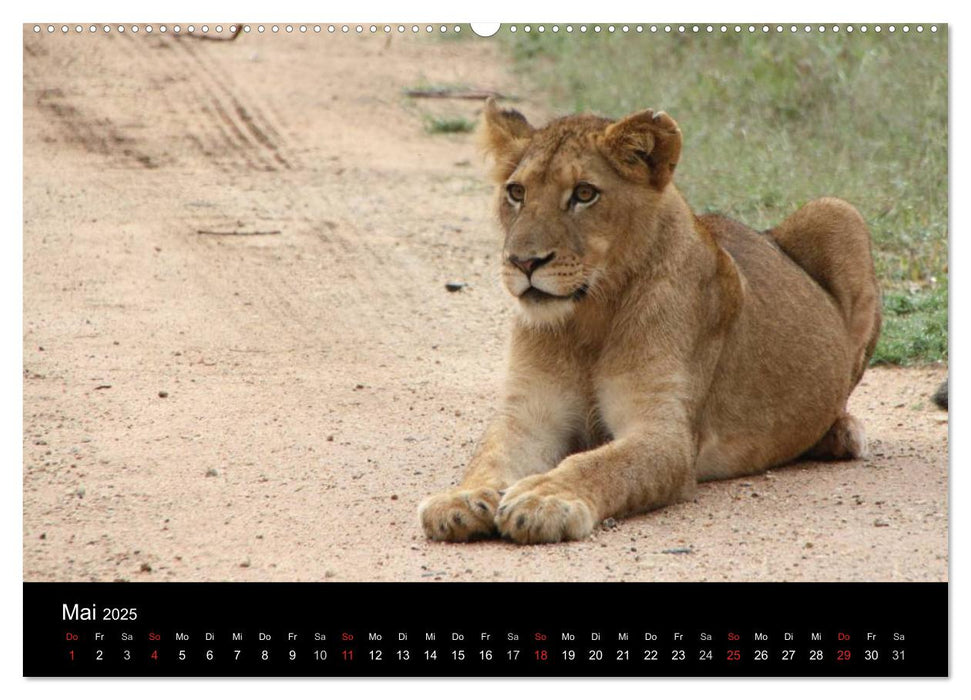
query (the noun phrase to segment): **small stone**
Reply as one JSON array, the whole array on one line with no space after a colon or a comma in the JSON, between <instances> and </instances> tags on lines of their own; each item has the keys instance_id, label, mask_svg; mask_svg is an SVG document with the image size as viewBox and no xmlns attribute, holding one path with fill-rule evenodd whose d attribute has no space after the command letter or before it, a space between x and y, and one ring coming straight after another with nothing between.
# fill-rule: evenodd
<instances>
[{"instance_id":1,"label":"small stone","mask_svg":"<svg viewBox=\"0 0 971 700\"><path fill-rule=\"evenodd\" d=\"M332 578L336 576L336 572L332 570L326 570L325 573L325 578Z\"/></svg>"},{"instance_id":2,"label":"small stone","mask_svg":"<svg viewBox=\"0 0 971 700\"><path fill-rule=\"evenodd\" d=\"M398 495L394 494L390 496L391 500L398 500Z\"/></svg>"},{"instance_id":3,"label":"small stone","mask_svg":"<svg viewBox=\"0 0 971 700\"><path fill-rule=\"evenodd\" d=\"M667 554L683 555L692 553L692 547L677 547L673 548L662 550L662 553Z\"/></svg>"},{"instance_id":4,"label":"small stone","mask_svg":"<svg viewBox=\"0 0 971 700\"><path fill-rule=\"evenodd\" d=\"M948 410L949 389L948 384L948 379L945 379L932 396L931 399L940 409Z\"/></svg>"},{"instance_id":5,"label":"small stone","mask_svg":"<svg viewBox=\"0 0 971 700\"><path fill-rule=\"evenodd\" d=\"M874 527L889 527L890 523L886 521L881 519L878 519L873 522Z\"/></svg>"},{"instance_id":6,"label":"small stone","mask_svg":"<svg viewBox=\"0 0 971 700\"><path fill-rule=\"evenodd\" d=\"M238 565L242 568L249 568L251 565L249 558Z\"/></svg>"},{"instance_id":7,"label":"small stone","mask_svg":"<svg viewBox=\"0 0 971 700\"><path fill-rule=\"evenodd\" d=\"M140 572L151 572L152 570L152 566L148 563L142 563L140 566Z\"/></svg>"},{"instance_id":8,"label":"small stone","mask_svg":"<svg viewBox=\"0 0 971 700\"><path fill-rule=\"evenodd\" d=\"M158 392L158 396L161 398L166 398L169 396L168 392L163 390Z\"/></svg>"},{"instance_id":9,"label":"small stone","mask_svg":"<svg viewBox=\"0 0 971 700\"><path fill-rule=\"evenodd\" d=\"M208 477L215 477L219 476L219 473L217 469L213 468L210 468L206 471L205 476Z\"/></svg>"},{"instance_id":10,"label":"small stone","mask_svg":"<svg viewBox=\"0 0 971 700\"><path fill-rule=\"evenodd\" d=\"M445 285L446 290L450 292L455 292L459 291L468 285L462 282L446 282Z\"/></svg>"},{"instance_id":11,"label":"small stone","mask_svg":"<svg viewBox=\"0 0 971 700\"><path fill-rule=\"evenodd\" d=\"M603 529L607 530L610 529L615 529L618 525L617 521L613 518L608 518L603 520L601 525Z\"/></svg>"}]
</instances>

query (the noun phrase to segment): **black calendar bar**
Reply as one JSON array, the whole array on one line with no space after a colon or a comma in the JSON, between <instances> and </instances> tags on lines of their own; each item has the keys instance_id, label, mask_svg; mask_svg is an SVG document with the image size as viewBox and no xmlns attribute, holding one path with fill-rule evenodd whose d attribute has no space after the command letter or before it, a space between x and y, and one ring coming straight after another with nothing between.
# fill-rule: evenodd
<instances>
[{"instance_id":1,"label":"black calendar bar","mask_svg":"<svg viewBox=\"0 0 971 700\"><path fill-rule=\"evenodd\" d=\"M769 676L842 677L871 676L939 677L948 675L948 604L946 583L787 584L547 583L508 584L446 583L356 584L224 583L24 583L24 676L371 676L375 677L498 676L754 677Z\"/></svg>"}]
</instances>

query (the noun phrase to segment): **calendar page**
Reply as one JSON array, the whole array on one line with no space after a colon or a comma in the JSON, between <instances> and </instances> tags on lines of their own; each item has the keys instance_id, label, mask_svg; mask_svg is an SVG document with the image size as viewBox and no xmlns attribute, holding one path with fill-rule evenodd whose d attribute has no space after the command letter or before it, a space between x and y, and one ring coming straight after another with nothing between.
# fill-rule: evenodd
<instances>
[{"instance_id":1,"label":"calendar page","mask_svg":"<svg viewBox=\"0 0 971 700\"><path fill-rule=\"evenodd\" d=\"M267 23L28 23L23 26L23 564L24 676L487 676L762 677L948 676L948 287L948 25L944 23Z\"/></svg>"}]
</instances>

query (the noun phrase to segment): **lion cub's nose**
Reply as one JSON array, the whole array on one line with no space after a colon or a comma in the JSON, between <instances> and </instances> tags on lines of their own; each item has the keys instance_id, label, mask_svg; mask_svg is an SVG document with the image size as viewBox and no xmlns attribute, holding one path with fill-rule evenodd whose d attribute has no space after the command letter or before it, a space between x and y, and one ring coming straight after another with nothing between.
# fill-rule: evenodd
<instances>
[{"instance_id":1,"label":"lion cub's nose","mask_svg":"<svg viewBox=\"0 0 971 700\"><path fill-rule=\"evenodd\" d=\"M550 262L555 257L555 253L551 253L544 257L537 257L521 258L515 255L510 255L508 258L509 263L521 270L528 277L534 271L540 267Z\"/></svg>"}]
</instances>

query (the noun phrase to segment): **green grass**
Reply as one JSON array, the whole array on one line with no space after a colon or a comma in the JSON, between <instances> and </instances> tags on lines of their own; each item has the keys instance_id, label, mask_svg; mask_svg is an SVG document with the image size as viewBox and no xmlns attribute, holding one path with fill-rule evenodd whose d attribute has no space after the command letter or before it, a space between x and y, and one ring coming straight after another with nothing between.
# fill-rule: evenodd
<instances>
[{"instance_id":1,"label":"green grass","mask_svg":"<svg viewBox=\"0 0 971 700\"><path fill-rule=\"evenodd\" d=\"M402 90L407 108L419 114L424 124L425 132L429 134L449 134L474 132L476 128L476 123L467 117L450 114L441 114L434 111L442 112L443 106L435 103L448 101L432 100L425 100L415 97L410 97L408 93L419 92L435 93L440 92L462 92L470 89L469 85L462 83L436 83L428 81L423 77L416 83Z\"/></svg>"},{"instance_id":2,"label":"green grass","mask_svg":"<svg viewBox=\"0 0 971 700\"><path fill-rule=\"evenodd\" d=\"M450 133L466 133L473 132L477 125L472 121L464 117L447 117L427 116L425 122L425 128L427 132L431 134Z\"/></svg>"},{"instance_id":3,"label":"green grass","mask_svg":"<svg viewBox=\"0 0 971 700\"><path fill-rule=\"evenodd\" d=\"M520 75L535 94L561 112L589 111L616 118L645 108L664 109L678 121L685 139L676 181L696 212L719 211L759 229L768 228L811 199L826 195L840 196L856 205L869 223L874 239L874 256L885 299L884 337L875 361L903 364L946 361L948 248L947 73L947 31L943 27L936 33L840 33L726 34L578 34L499 33ZM908 311L898 301L907 298L920 308Z\"/></svg>"},{"instance_id":4,"label":"green grass","mask_svg":"<svg viewBox=\"0 0 971 700\"><path fill-rule=\"evenodd\" d=\"M892 291L884 295L884 311L886 316L880 338L872 360L872 364L912 365L947 359L948 317L947 313L948 293L946 286L938 285L928 290L906 291Z\"/></svg>"}]
</instances>

